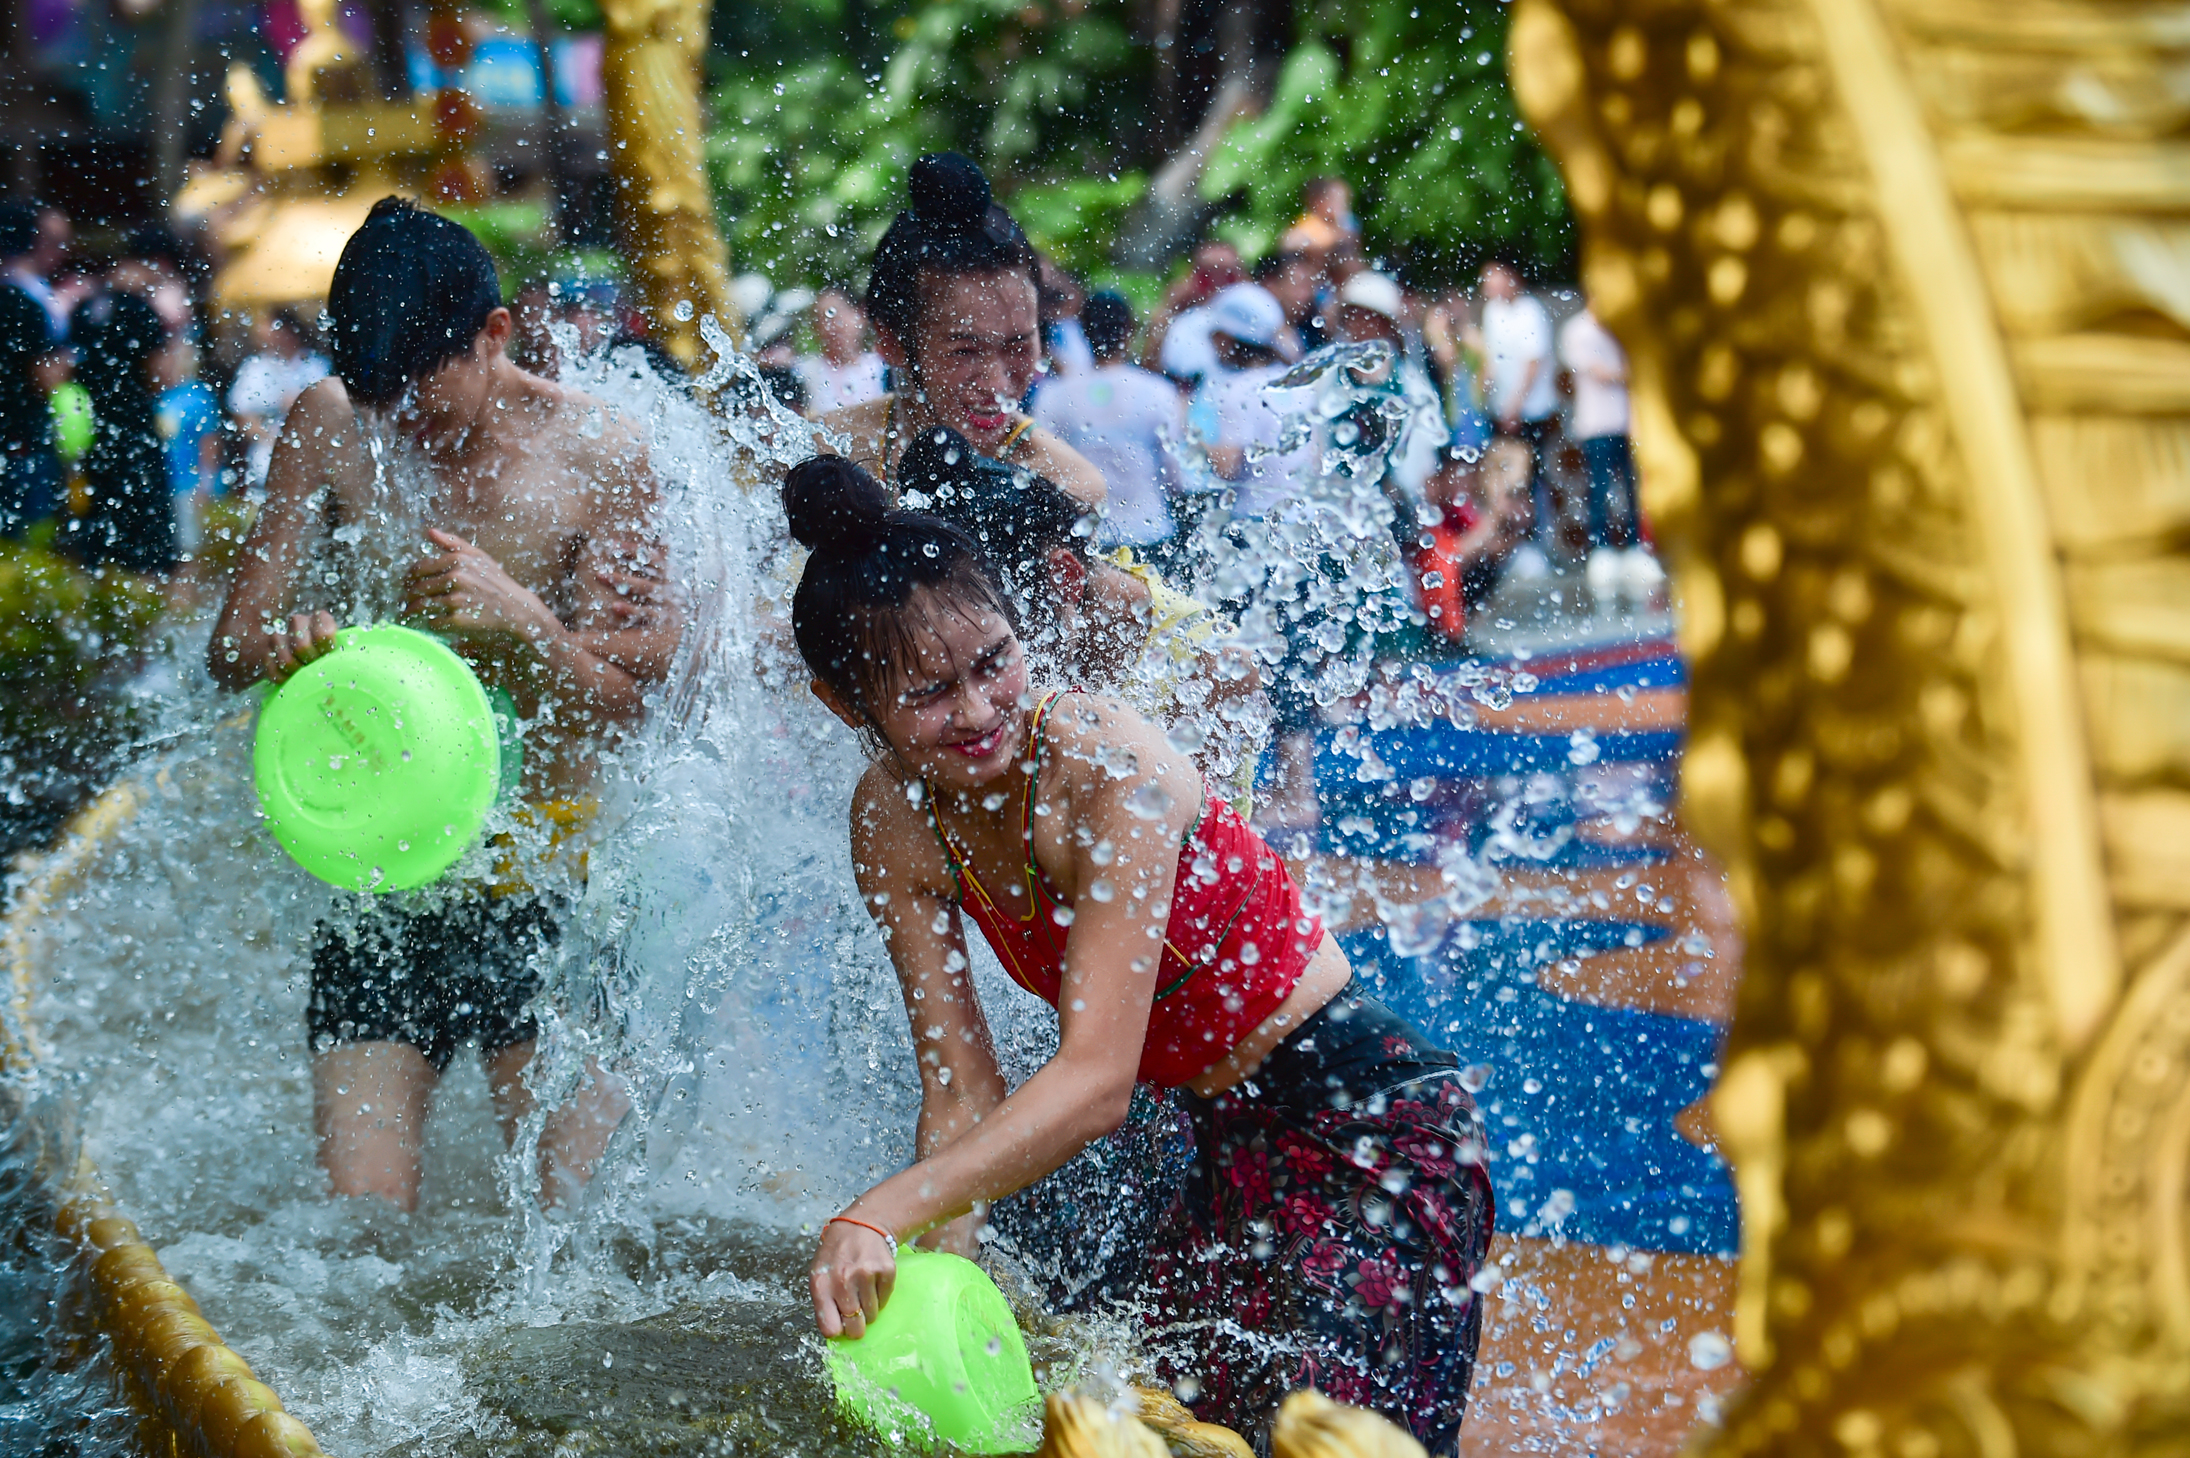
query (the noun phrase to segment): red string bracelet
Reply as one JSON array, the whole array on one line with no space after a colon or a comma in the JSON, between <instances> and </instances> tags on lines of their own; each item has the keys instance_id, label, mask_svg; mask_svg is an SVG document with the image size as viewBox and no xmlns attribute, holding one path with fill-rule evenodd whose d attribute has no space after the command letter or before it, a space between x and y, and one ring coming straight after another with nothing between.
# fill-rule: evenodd
<instances>
[{"instance_id":1,"label":"red string bracelet","mask_svg":"<svg viewBox=\"0 0 2190 1458\"><path fill-rule=\"evenodd\" d=\"M862 1228L881 1236L888 1245L893 1259L898 1251L899 1243L896 1237L885 1229L855 1217L841 1215L830 1219L824 1224L846 1223Z\"/></svg>"}]
</instances>

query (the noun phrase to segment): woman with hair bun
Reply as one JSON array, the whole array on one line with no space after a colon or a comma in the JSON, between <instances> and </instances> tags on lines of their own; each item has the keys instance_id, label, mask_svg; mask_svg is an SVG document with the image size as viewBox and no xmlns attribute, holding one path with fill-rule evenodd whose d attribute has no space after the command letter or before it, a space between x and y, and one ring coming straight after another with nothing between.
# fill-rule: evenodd
<instances>
[{"instance_id":1,"label":"woman with hair bun","mask_svg":"<svg viewBox=\"0 0 2190 1458\"><path fill-rule=\"evenodd\" d=\"M983 455L1031 469L1092 506L1105 500L1104 477L1084 457L1019 411L1041 360L1037 253L1016 222L992 197L988 180L972 160L949 152L922 156L908 177L909 207L896 216L874 255L866 304L881 356L892 367L894 390L881 399L831 412L820 420L826 432L850 439L822 447L841 450L894 490L902 451L919 433L939 426L957 430Z\"/></svg>"},{"instance_id":2,"label":"woman with hair bun","mask_svg":"<svg viewBox=\"0 0 2190 1458\"><path fill-rule=\"evenodd\" d=\"M901 981L922 1087L915 1164L870 1189L825 1224L809 1281L822 1334L858 1338L889 1298L901 1239L970 1251L981 1207L1036 1182L1125 1121L1137 1082L1176 1090L1195 1128L1195 1163L1150 1248L1142 1309L1149 1352L1200 1415L1263 1440L1283 1395L1304 1385L1403 1422L1434 1454L1454 1453L1480 1328L1477 1275L1494 1223L1479 1120L1452 1058L1355 984L1346 955L1307 909L1285 866L1149 720L1115 697L1033 689L1012 601L971 537L940 517L896 508L870 473L840 456L818 456L791 469L782 492L792 536L811 550L793 600L793 630L818 697L866 743L872 761L854 794L849 827L855 878ZM1002 1078L966 956L969 917L1017 984L1058 1010L1058 1052L1015 1090Z\"/></svg>"}]
</instances>

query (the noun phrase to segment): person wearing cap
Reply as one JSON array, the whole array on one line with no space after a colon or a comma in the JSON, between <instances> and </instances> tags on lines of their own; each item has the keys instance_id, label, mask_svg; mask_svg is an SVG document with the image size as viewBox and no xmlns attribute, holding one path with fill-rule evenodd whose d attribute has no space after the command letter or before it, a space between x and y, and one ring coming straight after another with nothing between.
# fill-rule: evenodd
<instances>
[{"instance_id":1,"label":"person wearing cap","mask_svg":"<svg viewBox=\"0 0 2190 1458\"><path fill-rule=\"evenodd\" d=\"M1288 324L1280 301L1260 284L1240 283L1222 290L1210 301L1211 339L1218 365L1196 393L1188 413L1187 441L1205 453L1211 474L1231 486L1230 516L1235 525L1260 521L1279 513L1317 473L1317 442L1307 437L1280 453L1287 418L1306 415L1316 403L1314 387L1279 385L1287 369L1278 348ZM1322 817L1314 785L1313 734L1319 720L1311 686L1322 653L1313 642L1323 614L1304 603L1293 603L1275 624L1286 640L1285 654L1264 677L1277 731L1277 780L1274 794L1256 817L1284 854L1293 854Z\"/></svg>"},{"instance_id":2,"label":"person wearing cap","mask_svg":"<svg viewBox=\"0 0 2190 1458\"><path fill-rule=\"evenodd\" d=\"M1283 454L1256 454L1278 445L1285 415L1307 408L1310 393L1304 388L1273 388L1286 369L1278 347L1286 322L1282 305L1261 285L1239 282L1219 292L1208 305L1211 344L1216 366L1197 389L1188 413L1188 437L1204 448L1214 475L1235 485L1233 516L1258 519L1294 493L1303 475L1313 469L1313 450L1305 444Z\"/></svg>"},{"instance_id":3,"label":"person wearing cap","mask_svg":"<svg viewBox=\"0 0 2190 1458\"><path fill-rule=\"evenodd\" d=\"M1130 304L1122 295L1106 290L1087 299L1077 320L1095 360L1092 371L1051 377L1036 390L1032 414L1037 421L1095 465L1109 486L1106 506L1096 538L1098 545L1130 548L1141 556L1158 555L1177 533L1172 503L1182 487L1172 449L1183 424L1183 401L1172 382L1131 362L1129 354L1136 323Z\"/></svg>"},{"instance_id":4,"label":"person wearing cap","mask_svg":"<svg viewBox=\"0 0 2190 1458\"><path fill-rule=\"evenodd\" d=\"M1382 340L1395 351L1390 364L1373 372L1347 371L1358 385L1381 385L1400 397L1407 409L1398 439L1385 457L1388 487L1395 495L1395 508L1403 505L1418 518L1425 513L1427 483L1439 467L1441 450L1449 435L1441 400L1424 367L1409 349L1404 330L1407 312L1403 293L1398 283L1383 273L1361 272L1346 280L1338 292L1336 327L1339 338L1351 344ZM1411 521L1399 520L1394 526L1403 543L1412 539ZM1324 389L1341 387L1335 375L1326 378Z\"/></svg>"},{"instance_id":5,"label":"person wearing cap","mask_svg":"<svg viewBox=\"0 0 2190 1458\"><path fill-rule=\"evenodd\" d=\"M1148 326L1150 348L1159 370L1191 389L1218 365L1210 338L1210 301L1220 292L1245 278L1237 248L1220 240L1210 240L1195 248L1192 271L1169 290Z\"/></svg>"}]
</instances>

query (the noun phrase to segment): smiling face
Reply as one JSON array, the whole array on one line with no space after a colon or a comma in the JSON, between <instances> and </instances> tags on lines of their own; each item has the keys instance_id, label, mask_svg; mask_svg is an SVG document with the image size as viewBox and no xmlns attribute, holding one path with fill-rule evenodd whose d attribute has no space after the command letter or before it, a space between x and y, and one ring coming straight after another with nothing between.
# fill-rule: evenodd
<instances>
[{"instance_id":1,"label":"smiling face","mask_svg":"<svg viewBox=\"0 0 2190 1458\"><path fill-rule=\"evenodd\" d=\"M1023 272L1000 272L924 277L918 338L908 355L900 341L884 338L889 362L907 369L939 423L958 430L984 455L1001 449L1021 400L1032 383L1040 357L1038 301L1034 281Z\"/></svg>"},{"instance_id":2,"label":"smiling face","mask_svg":"<svg viewBox=\"0 0 2190 1458\"><path fill-rule=\"evenodd\" d=\"M1022 646L1006 618L989 607L949 600L931 589L918 589L905 604L913 651L909 662L886 669L878 687L875 726L905 765L940 790L975 791L1007 774L1023 751L1029 705L1027 664Z\"/></svg>"}]
</instances>

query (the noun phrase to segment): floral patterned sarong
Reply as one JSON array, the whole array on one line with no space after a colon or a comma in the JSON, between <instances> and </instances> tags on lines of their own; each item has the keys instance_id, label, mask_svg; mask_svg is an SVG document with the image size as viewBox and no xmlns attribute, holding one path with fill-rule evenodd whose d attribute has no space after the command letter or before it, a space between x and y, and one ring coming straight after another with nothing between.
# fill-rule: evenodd
<instances>
[{"instance_id":1,"label":"floral patterned sarong","mask_svg":"<svg viewBox=\"0 0 2190 1458\"><path fill-rule=\"evenodd\" d=\"M1148 1337L1163 1374L1201 1418L1237 1428L1266 1452L1268 1425L1286 1392L1305 1385L1408 1427L1433 1455L1454 1451L1480 1332L1480 1297L1470 1284L1484 1262L1495 1216L1480 1121L1452 1060L1380 1003L1350 988L1275 1051L1253 1079L1209 1101L1182 1094L1195 1131L1195 1165L1150 1258Z\"/></svg>"}]
</instances>

